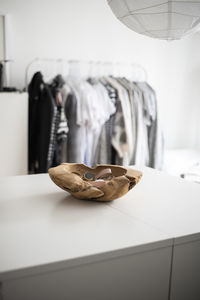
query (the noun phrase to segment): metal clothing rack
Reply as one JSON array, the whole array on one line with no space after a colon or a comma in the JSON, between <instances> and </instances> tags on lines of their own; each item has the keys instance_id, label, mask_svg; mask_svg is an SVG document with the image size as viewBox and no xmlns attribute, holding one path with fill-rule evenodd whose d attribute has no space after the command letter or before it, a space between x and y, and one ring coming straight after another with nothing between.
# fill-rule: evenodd
<instances>
[{"instance_id":1,"label":"metal clothing rack","mask_svg":"<svg viewBox=\"0 0 200 300\"><path fill-rule=\"evenodd\" d=\"M96 77L100 76L111 75L121 77L125 76L129 78L133 81L147 81L147 73L144 67L139 64L135 63L121 62L101 61L97 61L89 60L91 61L81 60L69 60L65 59L43 58L35 58L27 65L25 73L25 87L27 91L29 82L35 72L40 71L43 73L44 77L47 75L46 81L51 79L58 74L60 74L64 77L68 75L70 69L74 68L74 70L84 71L82 75L84 77Z\"/></svg>"}]
</instances>

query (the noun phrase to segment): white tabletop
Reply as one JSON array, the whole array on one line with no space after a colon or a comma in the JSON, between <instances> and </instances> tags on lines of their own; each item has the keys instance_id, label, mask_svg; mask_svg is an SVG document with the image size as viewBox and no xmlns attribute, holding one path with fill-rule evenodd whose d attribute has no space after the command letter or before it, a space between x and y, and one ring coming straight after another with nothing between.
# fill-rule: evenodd
<instances>
[{"instance_id":1,"label":"white tabletop","mask_svg":"<svg viewBox=\"0 0 200 300\"><path fill-rule=\"evenodd\" d=\"M174 237L196 234L200 231L199 213L200 209L200 185L190 183L174 178L151 169L145 168L143 177L138 185L124 197L109 203L102 203L78 200L61 190L52 182L47 174L10 177L0 179L0 279L7 279L43 271L59 269L73 264L84 263L93 259L102 259L102 255L106 257L128 253L143 251L157 247L165 247L171 245Z\"/></svg>"},{"instance_id":2,"label":"white tabletop","mask_svg":"<svg viewBox=\"0 0 200 300\"><path fill-rule=\"evenodd\" d=\"M144 174L142 181L134 191L131 191L123 197L124 201L116 200L108 204L112 207L118 209L126 214L155 227L170 235L170 237L183 239L183 237L190 235L191 239L193 234L197 236L195 238L200 239L200 184L189 182L181 178L178 178L150 168L144 168L143 172Z\"/></svg>"}]
</instances>

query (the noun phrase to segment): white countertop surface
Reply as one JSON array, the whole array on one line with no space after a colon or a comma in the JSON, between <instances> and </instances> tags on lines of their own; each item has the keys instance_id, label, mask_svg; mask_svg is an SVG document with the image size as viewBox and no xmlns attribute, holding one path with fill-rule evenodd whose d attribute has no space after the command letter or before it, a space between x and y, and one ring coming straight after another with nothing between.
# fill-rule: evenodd
<instances>
[{"instance_id":1,"label":"white countertop surface","mask_svg":"<svg viewBox=\"0 0 200 300\"><path fill-rule=\"evenodd\" d=\"M78 200L61 190L52 182L47 174L7 177L0 179L0 279L3 280L19 276L63 268L71 265L114 256L137 252L160 247L171 246L175 237L183 238L188 235L200 238L200 185L185 181L148 168L144 168L142 178L139 184L126 195L117 200L106 203Z\"/></svg>"},{"instance_id":2,"label":"white countertop surface","mask_svg":"<svg viewBox=\"0 0 200 300\"><path fill-rule=\"evenodd\" d=\"M127 193L123 198L124 201L116 200L108 204L112 207L118 209L126 214L155 227L175 238L180 238L188 235L199 234L200 239L200 184L189 182L181 178L178 178L150 168L144 168L143 173L142 181L132 193L131 197Z\"/></svg>"}]
</instances>

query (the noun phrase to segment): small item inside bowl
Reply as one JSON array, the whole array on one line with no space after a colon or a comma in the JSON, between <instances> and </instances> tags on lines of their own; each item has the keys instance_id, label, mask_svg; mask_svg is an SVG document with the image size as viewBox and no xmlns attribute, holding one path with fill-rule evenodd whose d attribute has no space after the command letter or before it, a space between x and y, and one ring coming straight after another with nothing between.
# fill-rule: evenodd
<instances>
[{"instance_id":1,"label":"small item inside bowl","mask_svg":"<svg viewBox=\"0 0 200 300\"><path fill-rule=\"evenodd\" d=\"M91 184L91 186L93 186L99 188L104 186L106 182L104 182L106 181L102 179L98 179L94 181L90 181L89 184Z\"/></svg>"},{"instance_id":2,"label":"small item inside bowl","mask_svg":"<svg viewBox=\"0 0 200 300\"><path fill-rule=\"evenodd\" d=\"M87 181L91 181L95 180L95 174L88 172L84 174L84 179L89 180Z\"/></svg>"},{"instance_id":3,"label":"small item inside bowl","mask_svg":"<svg viewBox=\"0 0 200 300\"><path fill-rule=\"evenodd\" d=\"M95 175L94 173L88 172L84 174L83 179L90 182L88 183L91 184L91 186L93 186L99 188L105 185L106 182L105 181L113 178L111 169L110 168L106 168L97 173L95 177Z\"/></svg>"},{"instance_id":4,"label":"small item inside bowl","mask_svg":"<svg viewBox=\"0 0 200 300\"><path fill-rule=\"evenodd\" d=\"M94 182L101 179L107 180L105 179L110 179L114 176L112 176L112 172L110 168L107 168L102 170L97 173L96 172L96 177L95 174L90 172L86 172L83 176L83 179L87 181L91 181Z\"/></svg>"},{"instance_id":5,"label":"small item inside bowl","mask_svg":"<svg viewBox=\"0 0 200 300\"><path fill-rule=\"evenodd\" d=\"M109 179L107 178L111 179L112 175L112 170L109 168L108 168L101 170L96 176L97 179Z\"/></svg>"}]
</instances>

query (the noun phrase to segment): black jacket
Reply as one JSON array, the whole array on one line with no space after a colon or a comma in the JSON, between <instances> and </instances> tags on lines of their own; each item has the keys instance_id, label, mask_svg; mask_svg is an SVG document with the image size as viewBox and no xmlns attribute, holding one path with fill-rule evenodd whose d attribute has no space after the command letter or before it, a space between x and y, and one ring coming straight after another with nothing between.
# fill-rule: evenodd
<instances>
[{"instance_id":1,"label":"black jacket","mask_svg":"<svg viewBox=\"0 0 200 300\"><path fill-rule=\"evenodd\" d=\"M33 77L30 83L28 91L29 93L29 173L43 173L47 172L47 158L49 146L51 129L54 109L55 104L50 89L48 85L44 84L42 74L38 71Z\"/></svg>"},{"instance_id":2,"label":"black jacket","mask_svg":"<svg viewBox=\"0 0 200 300\"><path fill-rule=\"evenodd\" d=\"M38 73L35 73L30 83L28 88L29 98L29 109L28 107L29 112L28 114L29 118L28 123L29 123L28 134L28 168L30 173L35 173L36 155L37 141L37 137L39 129L39 123L38 118L39 110L38 112L39 107L39 103L41 95L41 87L43 84L43 78L41 72L36 72Z\"/></svg>"},{"instance_id":3,"label":"black jacket","mask_svg":"<svg viewBox=\"0 0 200 300\"><path fill-rule=\"evenodd\" d=\"M34 75L29 85L28 91L29 93L29 173L46 173L48 170L48 168L59 164L61 159L60 154L58 150L57 139L57 132L60 120L60 111L61 107L58 107L56 103L56 95L57 91L61 88L64 82L61 75L57 75L53 80L51 85L45 84L41 73L37 71Z\"/></svg>"}]
</instances>

